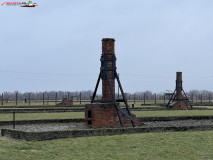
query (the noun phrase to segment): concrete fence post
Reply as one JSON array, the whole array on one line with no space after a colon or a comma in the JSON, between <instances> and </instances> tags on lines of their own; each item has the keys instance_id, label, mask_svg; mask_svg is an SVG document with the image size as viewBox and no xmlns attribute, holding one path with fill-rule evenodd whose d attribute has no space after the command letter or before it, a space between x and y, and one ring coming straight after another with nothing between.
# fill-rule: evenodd
<instances>
[{"instance_id":1,"label":"concrete fence post","mask_svg":"<svg viewBox=\"0 0 213 160\"><path fill-rule=\"evenodd\" d=\"M47 105L49 105L49 94L48 92L47 99Z\"/></svg>"},{"instance_id":2,"label":"concrete fence post","mask_svg":"<svg viewBox=\"0 0 213 160\"><path fill-rule=\"evenodd\" d=\"M146 93L144 93L144 105L146 102Z\"/></svg>"},{"instance_id":3,"label":"concrete fence post","mask_svg":"<svg viewBox=\"0 0 213 160\"><path fill-rule=\"evenodd\" d=\"M18 92L16 92L16 107L18 104Z\"/></svg>"},{"instance_id":4,"label":"concrete fence post","mask_svg":"<svg viewBox=\"0 0 213 160\"><path fill-rule=\"evenodd\" d=\"M2 107L3 105L4 94L2 93L1 103Z\"/></svg>"},{"instance_id":5,"label":"concrete fence post","mask_svg":"<svg viewBox=\"0 0 213 160\"><path fill-rule=\"evenodd\" d=\"M192 93L191 102L192 104L193 102L193 95Z\"/></svg>"},{"instance_id":6,"label":"concrete fence post","mask_svg":"<svg viewBox=\"0 0 213 160\"><path fill-rule=\"evenodd\" d=\"M134 105L136 101L136 94L134 94Z\"/></svg>"},{"instance_id":7,"label":"concrete fence post","mask_svg":"<svg viewBox=\"0 0 213 160\"><path fill-rule=\"evenodd\" d=\"M29 92L28 101L28 102L30 106L31 97L29 96L31 96Z\"/></svg>"},{"instance_id":8,"label":"concrete fence post","mask_svg":"<svg viewBox=\"0 0 213 160\"><path fill-rule=\"evenodd\" d=\"M165 103L165 93L164 95L164 105Z\"/></svg>"},{"instance_id":9,"label":"concrete fence post","mask_svg":"<svg viewBox=\"0 0 213 160\"><path fill-rule=\"evenodd\" d=\"M43 93L43 107L45 104L44 103L44 99L45 93Z\"/></svg>"},{"instance_id":10,"label":"concrete fence post","mask_svg":"<svg viewBox=\"0 0 213 160\"><path fill-rule=\"evenodd\" d=\"M80 105L81 103L81 91L80 93Z\"/></svg>"},{"instance_id":11,"label":"concrete fence post","mask_svg":"<svg viewBox=\"0 0 213 160\"><path fill-rule=\"evenodd\" d=\"M209 103L211 103L211 94L209 94Z\"/></svg>"},{"instance_id":12,"label":"concrete fence post","mask_svg":"<svg viewBox=\"0 0 213 160\"><path fill-rule=\"evenodd\" d=\"M15 112L13 112L13 129L15 129Z\"/></svg>"},{"instance_id":13,"label":"concrete fence post","mask_svg":"<svg viewBox=\"0 0 213 160\"><path fill-rule=\"evenodd\" d=\"M57 97L57 93L56 91L55 100L55 105L57 105L57 101L58 95Z\"/></svg>"}]
</instances>

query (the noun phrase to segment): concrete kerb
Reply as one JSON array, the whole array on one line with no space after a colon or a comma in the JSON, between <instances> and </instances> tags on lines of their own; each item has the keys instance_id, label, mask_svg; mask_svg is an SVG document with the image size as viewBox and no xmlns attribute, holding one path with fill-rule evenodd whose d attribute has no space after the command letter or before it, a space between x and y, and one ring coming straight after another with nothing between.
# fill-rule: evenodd
<instances>
[{"instance_id":1,"label":"concrete kerb","mask_svg":"<svg viewBox=\"0 0 213 160\"><path fill-rule=\"evenodd\" d=\"M138 117L139 120L143 122L156 121L166 121L183 120L208 120L213 119L213 116L177 116L173 117ZM85 119L83 118L80 118L76 119L54 119L32 120L21 120L15 121L15 125L26 124L33 124L50 123L69 123L71 122L76 123L81 122L85 122ZM13 121L0 121L0 126L5 125L12 125L13 123Z\"/></svg>"},{"instance_id":2,"label":"concrete kerb","mask_svg":"<svg viewBox=\"0 0 213 160\"><path fill-rule=\"evenodd\" d=\"M81 118L77 119L55 119L39 120L25 120L15 121L15 125L28 124L35 124L50 123L71 123L69 122L73 123L72 122L74 123L85 122L85 119ZM13 123L13 121L0 121L0 126L7 125L12 125Z\"/></svg>"},{"instance_id":3,"label":"concrete kerb","mask_svg":"<svg viewBox=\"0 0 213 160\"><path fill-rule=\"evenodd\" d=\"M0 114L6 114L15 112L18 113L51 113L66 112L84 112L84 109L50 109L46 108L48 109L0 109Z\"/></svg>"},{"instance_id":4,"label":"concrete kerb","mask_svg":"<svg viewBox=\"0 0 213 160\"><path fill-rule=\"evenodd\" d=\"M64 109L58 108L59 109L55 108L54 109L48 108L34 108L30 109L26 108L13 108L7 109L1 108L0 110L0 114L7 114L15 112L18 113L49 113L66 112L83 112L86 110L83 108L62 108ZM131 108L131 111L154 111L167 110L166 107L145 107L139 108L141 107L134 107L136 108ZM198 107L194 107L196 108L193 108L193 110L213 110L213 108Z\"/></svg>"},{"instance_id":5,"label":"concrete kerb","mask_svg":"<svg viewBox=\"0 0 213 160\"><path fill-rule=\"evenodd\" d=\"M3 136L20 140L33 141L39 141L55 139L62 138L88 137L91 136L107 136L114 135L142 133L155 132L164 132L185 131L192 131L196 130L200 131L205 130L213 130L213 125L209 125L192 126L194 125L174 126L166 126L152 127L144 126L133 128L132 127L126 128L106 128L92 129L94 128L86 129L78 129L64 130L46 131L36 132L28 131L13 129L1 129L1 132L2 136ZM147 117L139 118L140 120L145 122L158 121L167 121L188 120L208 120L213 119L213 116L186 116L184 117ZM16 121L16 124L28 124L49 123L66 123L71 122L76 123L85 122L85 119L81 118L83 119L60 119L44 120L22 121ZM12 124L12 121L9 121L10 124Z\"/></svg>"},{"instance_id":6,"label":"concrete kerb","mask_svg":"<svg viewBox=\"0 0 213 160\"><path fill-rule=\"evenodd\" d=\"M131 128L113 128L93 129L78 129L74 130L58 131L38 132L32 132L22 131L10 129L2 129L1 133L2 135L3 136L11 138L20 140L33 141L40 141L56 139L61 138L73 138L80 137L101 136L110 136L114 135L131 134L137 134L153 132L164 132L185 131L194 131L213 130L213 125L208 125L206 126L191 126L171 127L155 127L149 128L145 127Z\"/></svg>"}]
</instances>

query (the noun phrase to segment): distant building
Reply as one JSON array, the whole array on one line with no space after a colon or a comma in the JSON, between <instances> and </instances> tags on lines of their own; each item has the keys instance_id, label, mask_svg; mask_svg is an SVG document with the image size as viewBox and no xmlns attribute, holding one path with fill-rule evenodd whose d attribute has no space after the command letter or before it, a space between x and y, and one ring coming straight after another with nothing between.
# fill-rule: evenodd
<instances>
[{"instance_id":1,"label":"distant building","mask_svg":"<svg viewBox=\"0 0 213 160\"><path fill-rule=\"evenodd\" d=\"M62 102L56 105L60 107L69 106L73 106L73 100L68 100L67 98L63 98Z\"/></svg>"}]
</instances>

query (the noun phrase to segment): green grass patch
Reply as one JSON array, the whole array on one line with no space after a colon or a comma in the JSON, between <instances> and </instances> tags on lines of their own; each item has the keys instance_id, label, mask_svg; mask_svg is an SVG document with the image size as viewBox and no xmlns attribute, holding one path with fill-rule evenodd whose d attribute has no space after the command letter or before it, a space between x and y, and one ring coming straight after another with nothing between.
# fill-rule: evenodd
<instances>
[{"instance_id":1,"label":"green grass patch","mask_svg":"<svg viewBox=\"0 0 213 160\"><path fill-rule=\"evenodd\" d=\"M137 134L94 137L73 138L53 140L48 141L36 142L22 142L4 138L0 136L0 159L15 160L36 160L40 159L51 160L76 160L74 159L83 160L93 160L95 159L100 160L105 159L109 160L114 159L129 160L148 159L152 160L156 159L163 160L181 160L186 160L191 159L195 160L206 159L213 159L213 154L212 150L213 146L213 131L203 131L201 132L178 132L156 133Z\"/></svg>"},{"instance_id":2,"label":"green grass patch","mask_svg":"<svg viewBox=\"0 0 213 160\"><path fill-rule=\"evenodd\" d=\"M212 116L213 114L213 110L165 110L161 111L132 111L132 113L136 115L138 117L159 117L176 116Z\"/></svg>"},{"instance_id":3,"label":"green grass patch","mask_svg":"<svg viewBox=\"0 0 213 160\"><path fill-rule=\"evenodd\" d=\"M15 119L18 120L32 120L49 119L68 119L83 118L84 116L84 112L64 112L62 113L16 113L15 115ZM12 112L11 114L0 114L0 121L12 121L13 116Z\"/></svg>"},{"instance_id":4,"label":"green grass patch","mask_svg":"<svg viewBox=\"0 0 213 160\"><path fill-rule=\"evenodd\" d=\"M29 106L31 105L32 106L55 106L56 104L56 102L52 101L48 101L46 100L45 99L44 104L42 100L37 100L39 101L32 101L31 100L30 105L29 104L29 102L25 103L21 102L23 101L18 101L17 104L17 106ZM11 101L7 103L5 102L4 101L3 106L16 106L16 102L15 101ZM84 105L90 103L90 101L86 102L81 102L80 104L80 101L75 101L74 100L73 105ZM60 103L62 100L58 100L57 103Z\"/></svg>"},{"instance_id":5,"label":"green grass patch","mask_svg":"<svg viewBox=\"0 0 213 160\"><path fill-rule=\"evenodd\" d=\"M162 111L132 111L132 113L136 115L138 117L157 117L176 116L213 116L213 110L164 110ZM57 113L16 113L16 120L30 120L49 119L69 119L80 118L84 118L84 112L59 112ZM0 121L11 121L13 117L12 113L7 113L9 114L0 114Z\"/></svg>"},{"instance_id":6,"label":"green grass patch","mask_svg":"<svg viewBox=\"0 0 213 160\"><path fill-rule=\"evenodd\" d=\"M82 106L78 107L74 107L76 106L70 107L56 107L52 106L54 107L33 107L29 108L31 107L23 108L17 108L19 107L13 108L0 108L0 110L5 110L3 109L11 110L18 109L19 110L30 109L34 110L33 109L35 110L40 109L53 109L58 110L62 109L60 110L67 109L83 109L86 107L80 107Z\"/></svg>"}]
</instances>

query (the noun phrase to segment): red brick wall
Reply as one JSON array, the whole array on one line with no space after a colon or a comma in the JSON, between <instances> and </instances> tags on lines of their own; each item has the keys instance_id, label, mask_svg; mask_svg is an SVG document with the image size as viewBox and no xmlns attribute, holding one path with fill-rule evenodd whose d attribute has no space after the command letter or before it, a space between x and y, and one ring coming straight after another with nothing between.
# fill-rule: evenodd
<instances>
[{"instance_id":1,"label":"red brick wall","mask_svg":"<svg viewBox=\"0 0 213 160\"><path fill-rule=\"evenodd\" d=\"M115 105L111 103L106 103L102 104L87 104L86 107L85 111L85 115L86 125L87 123L89 127L90 126L94 128L107 127L119 127L121 126L120 123L116 108L115 109ZM126 117L124 119L124 123L125 127L129 127L132 126L131 120ZM143 124L144 123L137 120L135 115L133 113L132 116L134 118L136 126L137 124L138 126ZM91 112L91 117L89 117L89 115Z\"/></svg>"},{"instance_id":2,"label":"red brick wall","mask_svg":"<svg viewBox=\"0 0 213 160\"><path fill-rule=\"evenodd\" d=\"M188 109L186 104L185 104L183 100L181 100L179 101L172 106L172 109L178 110L178 109L182 110L183 109Z\"/></svg>"},{"instance_id":3,"label":"red brick wall","mask_svg":"<svg viewBox=\"0 0 213 160\"><path fill-rule=\"evenodd\" d=\"M119 127L121 126L117 111L115 105L112 103L103 103L99 104L87 104L85 107L85 120L88 125L94 128L103 127ZM114 44L115 40L113 39L106 38L102 39L102 55L111 58L115 56ZM107 80L102 79L102 100L112 100L112 96L110 90ZM112 71L107 71L107 74L109 78L109 80L112 86L112 91L115 96L115 83L114 72ZM127 126L132 126L131 120L126 117L124 119L124 125ZM108 69L113 67L113 62L111 61L107 61L107 65ZM144 123L138 121L134 115L131 116L135 119L135 123L139 125L143 124Z\"/></svg>"}]
</instances>

